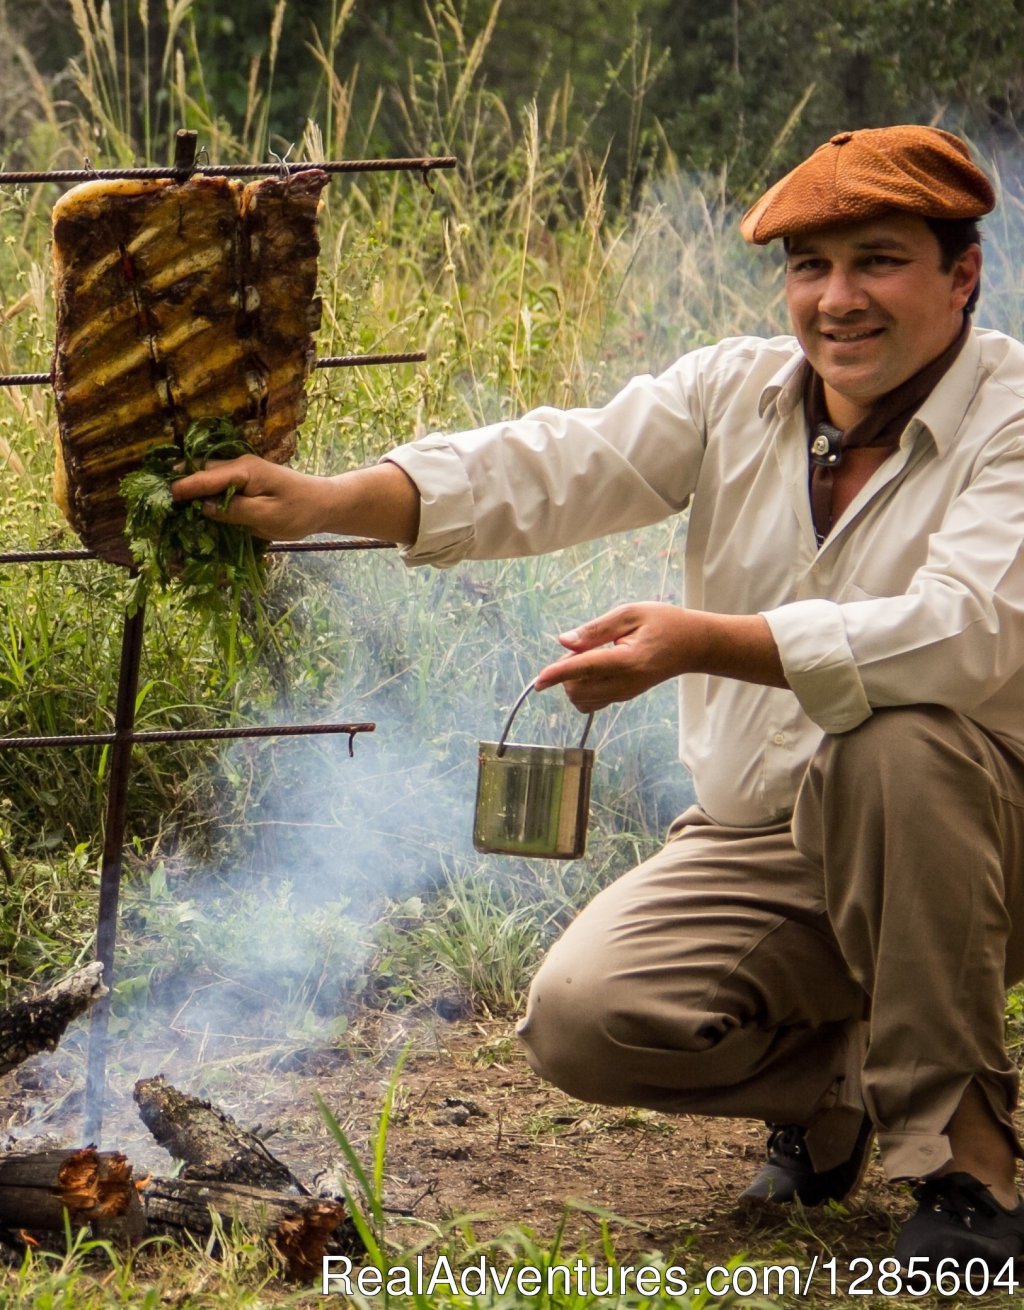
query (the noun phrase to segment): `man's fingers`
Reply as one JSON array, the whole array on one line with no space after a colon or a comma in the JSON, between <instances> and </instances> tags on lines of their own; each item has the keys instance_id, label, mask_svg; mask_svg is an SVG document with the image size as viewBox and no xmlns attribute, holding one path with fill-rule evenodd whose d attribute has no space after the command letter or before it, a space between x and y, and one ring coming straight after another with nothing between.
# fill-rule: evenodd
<instances>
[{"instance_id":1,"label":"man's fingers","mask_svg":"<svg viewBox=\"0 0 1024 1310\"><path fill-rule=\"evenodd\" d=\"M243 472L232 475L223 474L218 470L207 470L174 480L171 484L172 495L179 500L207 498L221 494L232 487L240 491L246 487L248 479Z\"/></svg>"},{"instance_id":2,"label":"man's fingers","mask_svg":"<svg viewBox=\"0 0 1024 1310\"><path fill-rule=\"evenodd\" d=\"M535 690L541 691L581 677L580 658L570 654L542 669L533 682Z\"/></svg>"},{"instance_id":3,"label":"man's fingers","mask_svg":"<svg viewBox=\"0 0 1024 1310\"><path fill-rule=\"evenodd\" d=\"M567 674L562 674L560 668L561 661L543 668L535 679L533 685L535 690L540 691L559 685L573 675Z\"/></svg>"},{"instance_id":4,"label":"man's fingers","mask_svg":"<svg viewBox=\"0 0 1024 1310\"><path fill-rule=\"evenodd\" d=\"M614 642L634 630L637 625L636 615L630 606L621 606L560 635L558 639L567 649L576 652L588 651Z\"/></svg>"},{"instance_id":5,"label":"man's fingers","mask_svg":"<svg viewBox=\"0 0 1024 1310\"><path fill-rule=\"evenodd\" d=\"M615 660L615 652L609 649L567 655L547 666L537 676L534 682L535 690L544 690L551 687L577 681L587 681L601 675L607 665Z\"/></svg>"},{"instance_id":6,"label":"man's fingers","mask_svg":"<svg viewBox=\"0 0 1024 1310\"><path fill-rule=\"evenodd\" d=\"M222 522L231 523L240 521L240 516L233 514L234 496L226 507L222 497L214 499L206 498L202 499L201 506L204 516Z\"/></svg>"},{"instance_id":7,"label":"man's fingers","mask_svg":"<svg viewBox=\"0 0 1024 1310\"><path fill-rule=\"evenodd\" d=\"M249 485L251 472L244 458L230 461L211 461L205 469L175 480L170 486L175 499L187 499L208 498L222 493L232 487L243 492Z\"/></svg>"}]
</instances>

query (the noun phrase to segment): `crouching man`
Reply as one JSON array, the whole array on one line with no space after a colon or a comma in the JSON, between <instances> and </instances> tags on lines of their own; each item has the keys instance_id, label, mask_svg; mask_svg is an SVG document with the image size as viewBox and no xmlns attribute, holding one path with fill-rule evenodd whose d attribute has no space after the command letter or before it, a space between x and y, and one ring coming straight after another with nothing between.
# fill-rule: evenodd
<instances>
[{"instance_id":1,"label":"crouching man","mask_svg":"<svg viewBox=\"0 0 1024 1310\"><path fill-rule=\"evenodd\" d=\"M175 495L212 497L231 484L239 491L225 511L210 499L206 512L274 538L337 531L397 539L411 565L539 553L688 511L684 608L638 600L562 635L566 656L539 673L538 689L561 684L579 710L594 710L679 677L683 755L699 802L674 823L663 851L600 893L555 945L536 978L520 1034L535 1070L581 1099L675 1112L756 1117L768 1121L767 1163L743 1195L750 1202L817 1204L854 1193L876 1136L887 1178L915 1181L919 1206L896 1243L900 1259L1003 1262L1024 1252L1024 1209L1015 1192L1017 1076L1002 1039L1005 987L1024 972L1024 345L971 324L982 264L977 220L994 206L993 190L959 139L933 128L903 126L838 134L769 190L742 220L748 241L783 241L792 337L731 339L686 355L658 377L637 377L601 409L535 410L520 419L401 446L374 468L321 479L245 457L180 481Z\"/></svg>"}]
</instances>

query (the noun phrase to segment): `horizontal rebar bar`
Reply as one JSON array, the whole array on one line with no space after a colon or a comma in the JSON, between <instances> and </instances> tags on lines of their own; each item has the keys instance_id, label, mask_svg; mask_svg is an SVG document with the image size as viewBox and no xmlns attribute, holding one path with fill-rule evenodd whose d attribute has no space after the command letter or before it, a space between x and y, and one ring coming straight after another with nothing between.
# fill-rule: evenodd
<instances>
[{"instance_id":1,"label":"horizontal rebar bar","mask_svg":"<svg viewBox=\"0 0 1024 1310\"><path fill-rule=\"evenodd\" d=\"M337 161L196 166L185 170L173 166L32 171L28 172L0 172L0 185L7 185L49 182L74 182L104 179L132 179L145 180L167 178L187 178L196 175L219 177L239 176L286 175L315 170L331 173L383 172L388 171L417 171L425 173L441 169L453 169L458 165L455 156L390 158Z\"/></svg>"},{"instance_id":2,"label":"horizontal rebar bar","mask_svg":"<svg viewBox=\"0 0 1024 1310\"><path fill-rule=\"evenodd\" d=\"M396 543L378 539L340 539L336 541L323 541L273 542L268 545L268 553L310 553L340 551L352 551L376 549L396 549Z\"/></svg>"},{"instance_id":3,"label":"horizontal rebar bar","mask_svg":"<svg viewBox=\"0 0 1024 1310\"><path fill-rule=\"evenodd\" d=\"M394 353L386 354L346 355L320 358L315 361L314 368L319 369L353 367L364 365L380 365L423 362L427 361L427 353L423 351L415 352Z\"/></svg>"},{"instance_id":4,"label":"horizontal rebar bar","mask_svg":"<svg viewBox=\"0 0 1024 1310\"><path fill-rule=\"evenodd\" d=\"M395 543L376 539L340 539L336 541L271 542L268 547L268 553L310 553L388 549L395 549ZM31 550L0 553L0 564L50 563L55 562L100 559L97 553L87 549L73 549Z\"/></svg>"},{"instance_id":5,"label":"horizontal rebar bar","mask_svg":"<svg viewBox=\"0 0 1024 1310\"><path fill-rule=\"evenodd\" d=\"M332 356L318 359L314 362L314 368L319 369L343 368L374 365L390 365L408 363L424 362L428 359L425 351L398 353ZM36 372L20 374L0 375L0 386L51 385L54 377L51 373Z\"/></svg>"},{"instance_id":6,"label":"horizontal rebar bar","mask_svg":"<svg viewBox=\"0 0 1024 1310\"><path fill-rule=\"evenodd\" d=\"M338 734L350 736L349 748L351 753L353 737L357 734L375 731L376 724L372 722L272 725L256 727L157 730L133 732L121 737L134 743L149 743L202 740L235 740L259 738ZM0 738L0 750L54 747L113 745L119 734L112 732Z\"/></svg>"}]
</instances>

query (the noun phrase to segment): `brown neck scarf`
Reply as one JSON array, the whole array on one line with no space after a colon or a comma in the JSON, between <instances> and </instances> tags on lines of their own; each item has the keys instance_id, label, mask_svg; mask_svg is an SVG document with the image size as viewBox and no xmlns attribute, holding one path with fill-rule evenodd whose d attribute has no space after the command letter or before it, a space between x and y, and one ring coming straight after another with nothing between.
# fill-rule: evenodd
<instances>
[{"instance_id":1,"label":"brown neck scarf","mask_svg":"<svg viewBox=\"0 0 1024 1310\"><path fill-rule=\"evenodd\" d=\"M843 432L831 423L826 404L823 380L808 363L805 374L803 398L810 448L810 491L812 514L819 545L831 531L834 471L842 462L843 453L850 448L871 447L894 450L907 423L954 362L966 341L970 324L970 318L965 314L962 330L944 352L876 402L868 414Z\"/></svg>"}]
</instances>

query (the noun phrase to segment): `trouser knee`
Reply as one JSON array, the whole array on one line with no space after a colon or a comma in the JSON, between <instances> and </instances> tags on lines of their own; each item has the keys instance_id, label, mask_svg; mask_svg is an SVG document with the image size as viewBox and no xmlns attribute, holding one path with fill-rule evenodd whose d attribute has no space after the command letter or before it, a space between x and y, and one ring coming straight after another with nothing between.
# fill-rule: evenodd
<instances>
[{"instance_id":1,"label":"trouser knee","mask_svg":"<svg viewBox=\"0 0 1024 1310\"><path fill-rule=\"evenodd\" d=\"M540 968L532 984L526 1017L517 1029L532 1069L545 1079L577 1099L600 1104L627 1104L628 1055L612 1036L616 1021L614 1004L609 1005L605 978L583 972L560 962L557 947Z\"/></svg>"},{"instance_id":2,"label":"trouser knee","mask_svg":"<svg viewBox=\"0 0 1024 1310\"><path fill-rule=\"evenodd\" d=\"M824 736L812 761L809 772L812 778L817 774L842 783L855 780L859 791L870 791L893 776L907 783L907 792L920 794L925 778L920 771L934 763L936 757L951 751L957 754L964 751L966 721L953 711L940 706L915 705L878 709L867 719L849 732Z\"/></svg>"}]
</instances>

